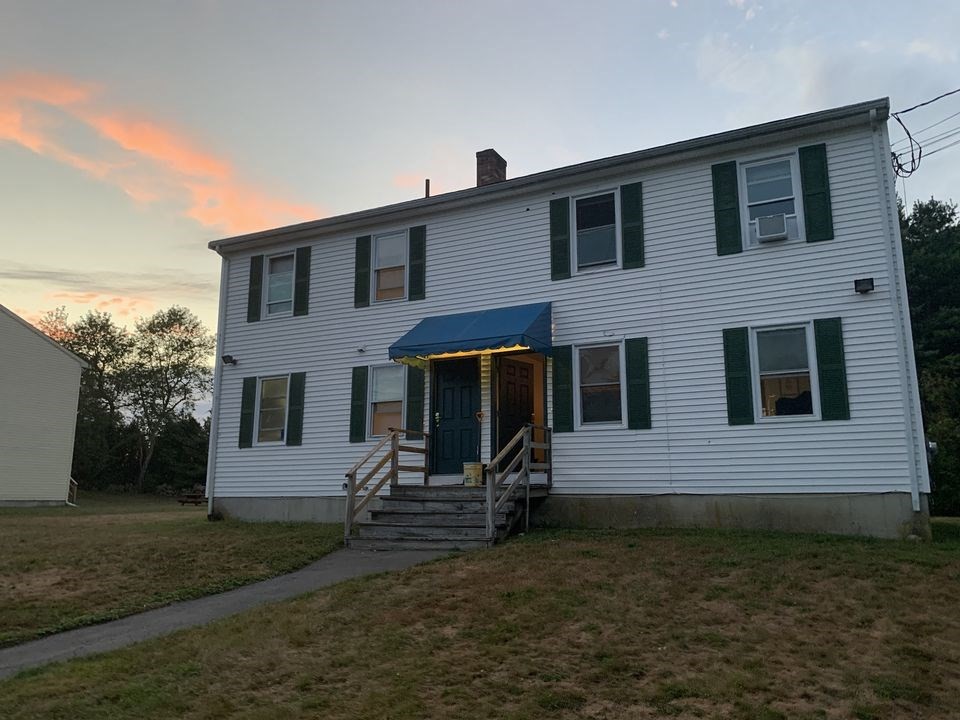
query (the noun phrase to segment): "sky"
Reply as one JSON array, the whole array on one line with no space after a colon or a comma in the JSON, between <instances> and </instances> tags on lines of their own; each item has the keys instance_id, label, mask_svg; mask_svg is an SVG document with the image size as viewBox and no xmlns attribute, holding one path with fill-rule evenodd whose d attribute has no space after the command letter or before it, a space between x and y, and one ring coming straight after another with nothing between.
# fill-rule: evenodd
<instances>
[{"instance_id":1,"label":"sky","mask_svg":"<svg viewBox=\"0 0 960 720\"><path fill-rule=\"evenodd\" d=\"M685 0L500 1L380 0L321 1L175 0L0 0L0 302L31 321L62 304L74 320L90 309L110 311L121 325L177 303L193 310L212 330L216 327L219 259L206 245L213 239L422 197L427 176L434 195L475 185L475 152L492 146L508 160L508 178L887 95L898 111L960 86L960 2ZM960 93L902 116L908 127L936 149L898 189L909 205L918 198L960 199L960 147L947 147L960 123ZM894 142L905 134L891 122Z\"/></svg>"}]
</instances>

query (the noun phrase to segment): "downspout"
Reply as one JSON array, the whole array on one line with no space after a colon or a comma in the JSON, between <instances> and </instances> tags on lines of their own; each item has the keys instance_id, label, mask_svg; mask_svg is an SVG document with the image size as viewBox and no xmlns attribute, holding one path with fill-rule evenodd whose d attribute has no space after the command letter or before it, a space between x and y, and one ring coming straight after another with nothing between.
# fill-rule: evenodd
<instances>
[{"instance_id":1,"label":"downspout","mask_svg":"<svg viewBox=\"0 0 960 720\"><path fill-rule=\"evenodd\" d=\"M892 296L891 300L897 321L895 326L900 354L898 361L906 411L905 424L910 470L910 487L913 512L921 511L921 492L929 492L928 470L917 374L902 250L902 241L896 209L895 187L891 180L890 147L885 123L877 123L872 114L871 119L876 141L876 156L878 169L886 196L886 218L889 241L887 257Z\"/></svg>"},{"instance_id":2,"label":"downspout","mask_svg":"<svg viewBox=\"0 0 960 720\"><path fill-rule=\"evenodd\" d=\"M213 392L211 410L211 419L208 449L207 474L206 483L208 519L212 519L214 508L214 496L219 418L221 377L222 379L223 364L221 360L225 344L224 340L226 327L226 302L228 293L229 277L229 260L223 255L221 261L221 274L219 288L219 300Z\"/></svg>"}]
</instances>

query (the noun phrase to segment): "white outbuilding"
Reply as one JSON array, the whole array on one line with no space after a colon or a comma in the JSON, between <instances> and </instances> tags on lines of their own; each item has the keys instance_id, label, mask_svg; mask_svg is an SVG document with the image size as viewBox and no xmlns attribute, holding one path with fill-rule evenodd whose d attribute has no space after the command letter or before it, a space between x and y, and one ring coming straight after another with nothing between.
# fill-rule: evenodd
<instances>
[{"instance_id":1,"label":"white outbuilding","mask_svg":"<svg viewBox=\"0 0 960 720\"><path fill-rule=\"evenodd\" d=\"M87 366L83 360L61 346L5 307L0 304L0 506L35 505L60 505L68 503L81 371Z\"/></svg>"}]
</instances>

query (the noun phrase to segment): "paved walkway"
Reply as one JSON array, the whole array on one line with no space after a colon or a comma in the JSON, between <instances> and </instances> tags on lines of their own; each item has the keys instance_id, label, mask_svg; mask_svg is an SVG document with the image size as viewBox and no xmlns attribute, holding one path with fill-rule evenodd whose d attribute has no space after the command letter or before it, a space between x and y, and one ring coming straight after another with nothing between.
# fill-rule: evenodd
<instances>
[{"instance_id":1,"label":"paved walkway","mask_svg":"<svg viewBox=\"0 0 960 720\"><path fill-rule=\"evenodd\" d=\"M178 603L110 622L68 631L0 650L0 678L5 678L32 667L113 650L183 629L202 625L266 603L287 599L352 578L377 573L404 569L448 553L441 551L373 551L341 549L324 557L301 570L215 595Z\"/></svg>"}]
</instances>

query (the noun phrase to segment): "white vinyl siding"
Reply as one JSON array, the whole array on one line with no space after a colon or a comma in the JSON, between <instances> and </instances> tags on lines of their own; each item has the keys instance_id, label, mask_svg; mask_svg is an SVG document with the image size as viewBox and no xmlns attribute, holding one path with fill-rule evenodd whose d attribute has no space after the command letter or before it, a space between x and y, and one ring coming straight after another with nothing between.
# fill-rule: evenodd
<instances>
[{"instance_id":1,"label":"white vinyl siding","mask_svg":"<svg viewBox=\"0 0 960 720\"><path fill-rule=\"evenodd\" d=\"M866 128L810 138L769 149L769 156L794 152L798 144L827 142L835 241L779 244L776 252L752 252L717 258L710 164L743 158L742 150L681 162L625 169L615 185L643 181L646 270L642 273L584 272L562 282L550 281L549 202L559 194L576 198L610 191L608 176L561 189L548 188L487 204L402 218L405 225L428 225L427 298L417 303L376 303L359 311L353 308L355 235L392 229L372 226L314 240L310 305L325 308L295 323L246 324L246 276L249 253L232 254L223 351L243 359L244 368L223 367L215 488L218 496L342 496L343 473L374 445L347 443L352 366L387 362L387 347L424 317L552 300L556 346L619 342L626 337L649 337L652 429L641 432L619 427L554 434L554 494L908 492L910 479L895 300L889 272L889 231L884 219L886 197L877 178L878 156L870 130ZM774 326L842 316L851 419L842 423L776 422L732 427L727 424L722 339L723 328ZM236 449L242 376L252 371L264 375L309 365L312 373L306 391L303 445L294 457L268 447L255 458ZM489 361L481 360L482 457L488 460L491 412ZM855 277L874 277L877 290L864 296L852 291ZM552 386L552 364L548 362L548 388Z\"/></svg>"},{"instance_id":2,"label":"white vinyl siding","mask_svg":"<svg viewBox=\"0 0 960 720\"><path fill-rule=\"evenodd\" d=\"M71 469L81 368L79 362L0 309L0 443L0 503L36 503L53 504L66 502Z\"/></svg>"}]
</instances>

